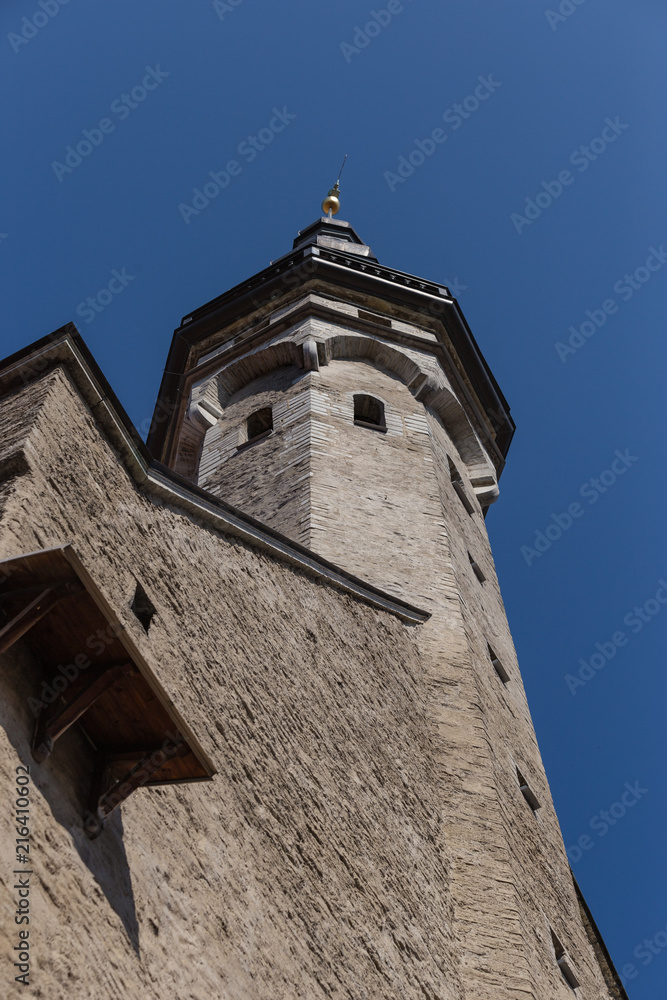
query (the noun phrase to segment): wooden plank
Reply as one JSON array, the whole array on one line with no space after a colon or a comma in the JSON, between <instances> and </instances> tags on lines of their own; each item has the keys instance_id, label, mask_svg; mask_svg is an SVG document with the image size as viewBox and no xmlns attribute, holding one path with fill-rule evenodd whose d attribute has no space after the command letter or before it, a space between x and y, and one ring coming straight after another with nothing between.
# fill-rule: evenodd
<instances>
[{"instance_id":1,"label":"wooden plank","mask_svg":"<svg viewBox=\"0 0 667 1000\"><path fill-rule=\"evenodd\" d=\"M45 585L39 594L12 618L9 623L0 630L0 654L5 652L17 641L31 629L61 600L68 595L68 588L75 586L71 584Z\"/></svg>"},{"instance_id":2,"label":"wooden plank","mask_svg":"<svg viewBox=\"0 0 667 1000\"><path fill-rule=\"evenodd\" d=\"M42 710L37 720L33 742L32 755L39 764L46 760L52 751L56 740L72 725L119 679L136 673L136 668L130 660L119 664L101 665L90 674L82 674L70 684L65 694L61 696L60 703Z\"/></svg>"}]
</instances>

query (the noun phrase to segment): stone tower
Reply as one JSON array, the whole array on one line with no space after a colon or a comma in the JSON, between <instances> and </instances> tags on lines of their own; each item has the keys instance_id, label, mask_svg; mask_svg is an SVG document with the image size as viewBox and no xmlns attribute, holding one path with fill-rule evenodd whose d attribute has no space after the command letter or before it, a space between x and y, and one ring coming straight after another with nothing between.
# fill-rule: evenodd
<instances>
[{"instance_id":1,"label":"stone tower","mask_svg":"<svg viewBox=\"0 0 667 1000\"><path fill-rule=\"evenodd\" d=\"M508 407L453 297L441 285L383 266L350 225L325 216L298 235L290 254L185 318L175 333L148 441L142 442L75 326L69 324L0 362L0 792L10 807L0 812L0 882L10 903L0 909L0 952L12 1000L29 984L49 999L234 1000L617 1000L626 995L568 864L522 685L484 525L514 429Z\"/></svg>"},{"instance_id":2,"label":"stone tower","mask_svg":"<svg viewBox=\"0 0 667 1000\"><path fill-rule=\"evenodd\" d=\"M148 443L161 462L209 494L228 502L357 578L428 612L428 621L414 630L426 675L438 794L437 808L448 847L447 896L452 918L463 930L465 954L457 974L462 998L582 996L618 998L625 994L570 871L528 709L485 527L486 510L499 496L498 482L514 430L507 404L457 304L445 286L383 266L350 224L327 216L297 234L292 250L259 274L185 317L174 337Z\"/></svg>"},{"instance_id":3,"label":"stone tower","mask_svg":"<svg viewBox=\"0 0 667 1000\"><path fill-rule=\"evenodd\" d=\"M397 595L439 603L441 594L452 596L452 582L442 570L451 563L455 533L483 575L492 574L481 519L498 494L497 482L514 429L507 404L476 345L461 312L447 288L382 266L348 223L324 217L297 236L292 252L252 279L185 318L175 336L149 442L164 463L200 486L350 571ZM446 512L450 495L458 496L457 529L454 533Z\"/></svg>"}]
</instances>

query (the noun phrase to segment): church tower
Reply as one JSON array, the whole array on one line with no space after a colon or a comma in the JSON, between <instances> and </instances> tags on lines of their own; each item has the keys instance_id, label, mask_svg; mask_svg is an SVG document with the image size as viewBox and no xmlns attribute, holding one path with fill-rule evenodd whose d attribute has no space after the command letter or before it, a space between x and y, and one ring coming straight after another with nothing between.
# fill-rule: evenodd
<instances>
[{"instance_id":1,"label":"church tower","mask_svg":"<svg viewBox=\"0 0 667 1000\"><path fill-rule=\"evenodd\" d=\"M556 1000L574 995L589 1000L616 1000L626 995L570 870L529 713L485 527L487 508L498 499L500 477L515 427L507 404L456 302L445 286L383 265L351 226L328 212L297 235L291 250L261 272L188 315L175 332L148 442L152 454L188 486L225 502L348 575L425 612L423 624L406 624L420 653L429 739L424 751L433 770L437 800L427 803L434 822L430 836L443 846L438 893L445 898L455 940L443 940L441 998L464 1000ZM404 947L419 950L424 944L405 930ZM404 794L413 794L406 776Z\"/></svg>"}]
</instances>

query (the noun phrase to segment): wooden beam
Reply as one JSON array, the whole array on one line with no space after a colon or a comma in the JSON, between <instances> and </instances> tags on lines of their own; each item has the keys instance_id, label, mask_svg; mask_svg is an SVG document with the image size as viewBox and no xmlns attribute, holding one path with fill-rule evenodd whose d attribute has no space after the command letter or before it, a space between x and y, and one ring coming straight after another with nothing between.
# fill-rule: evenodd
<instances>
[{"instance_id":1,"label":"wooden beam","mask_svg":"<svg viewBox=\"0 0 667 1000\"><path fill-rule=\"evenodd\" d=\"M83 589L82 584L73 581L69 583L53 584L44 584L35 598L31 601L19 612L0 631L0 654L5 652L40 620L63 598Z\"/></svg>"},{"instance_id":2,"label":"wooden beam","mask_svg":"<svg viewBox=\"0 0 667 1000\"><path fill-rule=\"evenodd\" d=\"M103 831L105 821L111 813L137 789L149 781L154 773L159 770L166 760L175 756L182 756L190 752L190 748L185 740L174 741L168 738L162 746L152 748L99 756L91 788L90 805L84 816L84 828L92 840ZM110 763L128 759L135 761L117 781L109 780ZM158 762L150 758L161 753L162 759Z\"/></svg>"},{"instance_id":3,"label":"wooden beam","mask_svg":"<svg viewBox=\"0 0 667 1000\"><path fill-rule=\"evenodd\" d=\"M50 611L53 606L61 599L55 587L51 586L43 589L22 611L15 615L5 627L0 630L0 653L4 653L8 649Z\"/></svg>"},{"instance_id":4,"label":"wooden beam","mask_svg":"<svg viewBox=\"0 0 667 1000\"><path fill-rule=\"evenodd\" d=\"M80 589L76 586L78 582L72 579L60 581L54 580L46 580L42 579L40 582L12 589L0 589L0 601L8 601L12 602L37 595L43 592L47 586L62 587L73 584L76 589Z\"/></svg>"},{"instance_id":5,"label":"wooden beam","mask_svg":"<svg viewBox=\"0 0 667 1000\"><path fill-rule=\"evenodd\" d=\"M83 820L84 830L90 839L94 839L101 834L104 827L104 817L98 814L98 804L104 789L104 784L107 768L105 758L99 754L96 758L89 794L89 807L84 813Z\"/></svg>"},{"instance_id":6,"label":"wooden beam","mask_svg":"<svg viewBox=\"0 0 667 1000\"><path fill-rule=\"evenodd\" d=\"M80 674L61 695L59 701L41 711L36 723L32 747L33 758L39 763L44 762L52 751L56 740L69 728L117 681L138 672L131 660L119 663L100 666L89 673Z\"/></svg>"}]
</instances>

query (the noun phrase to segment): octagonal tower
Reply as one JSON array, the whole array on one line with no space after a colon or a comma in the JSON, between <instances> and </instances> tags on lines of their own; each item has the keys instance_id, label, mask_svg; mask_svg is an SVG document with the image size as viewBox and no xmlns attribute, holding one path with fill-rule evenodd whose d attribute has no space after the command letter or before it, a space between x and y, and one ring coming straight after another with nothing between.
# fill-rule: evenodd
<instances>
[{"instance_id":1,"label":"octagonal tower","mask_svg":"<svg viewBox=\"0 0 667 1000\"><path fill-rule=\"evenodd\" d=\"M456 490L467 516L478 522L498 494L497 482L514 428L507 406L448 288L382 266L348 223L324 217L296 236L293 250L263 272L188 316L176 333L167 367L165 376L149 442L163 462L202 487L350 571L396 594L419 596L425 567L436 559L447 531L444 497Z\"/></svg>"},{"instance_id":2,"label":"octagonal tower","mask_svg":"<svg viewBox=\"0 0 667 1000\"><path fill-rule=\"evenodd\" d=\"M438 789L432 808L442 877L438 888L451 916L452 952L438 958L443 972L439 996L461 1000L552 1000L573 995L619 1000L625 994L571 874L533 729L483 519L498 495L498 482L514 429L507 404L447 287L383 266L348 223L322 217L297 235L292 250L263 271L185 317L174 336L148 443L161 462L209 495L233 505L295 542L355 577L426 611L426 623L406 626L419 651L418 685L425 707L423 759ZM372 830L363 850L374 851ZM329 669L313 652L319 670ZM405 712L420 711L412 701ZM382 660L381 645L372 654Z\"/></svg>"}]
</instances>

